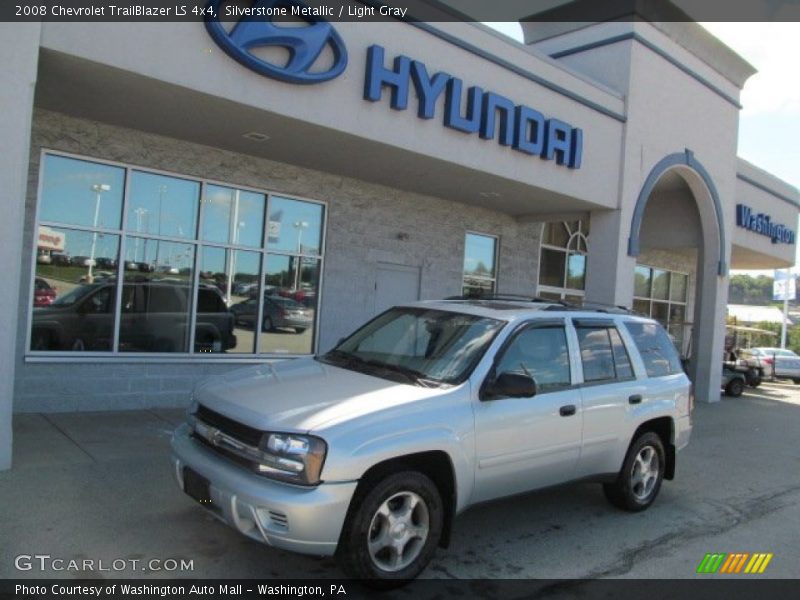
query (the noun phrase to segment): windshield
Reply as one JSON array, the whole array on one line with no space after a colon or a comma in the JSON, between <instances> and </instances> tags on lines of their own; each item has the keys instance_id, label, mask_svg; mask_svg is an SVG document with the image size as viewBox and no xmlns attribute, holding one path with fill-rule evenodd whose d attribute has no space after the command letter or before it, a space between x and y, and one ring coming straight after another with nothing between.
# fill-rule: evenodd
<instances>
[{"instance_id":1,"label":"windshield","mask_svg":"<svg viewBox=\"0 0 800 600\"><path fill-rule=\"evenodd\" d=\"M469 375L505 322L499 320L472 315L420 308L394 308L382 314L362 327L321 359L336 365L392 379L402 378L418 385L459 384Z\"/></svg>"}]
</instances>

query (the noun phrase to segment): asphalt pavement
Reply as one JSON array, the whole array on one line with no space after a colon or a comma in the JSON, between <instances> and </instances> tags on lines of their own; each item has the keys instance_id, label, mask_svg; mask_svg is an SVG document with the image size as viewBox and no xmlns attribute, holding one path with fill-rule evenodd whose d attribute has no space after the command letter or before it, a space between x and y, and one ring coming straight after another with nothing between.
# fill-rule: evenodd
<instances>
[{"instance_id":1,"label":"asphalt pavement","mask_svg":"<svg viewBox=\"0 0 800 600\"><path fill-rule=\"evenodd\" d=\"M457 518L451 548L439 551L423 578L697 578L696 568L706 553L763 552L774 554L765 572L757 577L794 578L800 575L800 385L766 384L739 397L697 406L692 442L678 457L676 480L664 483L658 501L644 513L630 514L612 508L604 499L599 485L584 483L565 486L473 507ZM213 519L177 488L170 469L168 444L171 432L184 415L173 409L98 413L16 414L14 421L14 469L0 474L0 578L87 577L334 578L342 575L333 559L294 555L253 542ZM82 569L84 559L109 565L120 558L135 566L107 574ZM152 559L160 561L191 561L191 571L141 570ZM49 561L57 558L77 561L79 571L55 571ZM47 568L17 556L50 555Z\"/></svg>"}]
</instances>

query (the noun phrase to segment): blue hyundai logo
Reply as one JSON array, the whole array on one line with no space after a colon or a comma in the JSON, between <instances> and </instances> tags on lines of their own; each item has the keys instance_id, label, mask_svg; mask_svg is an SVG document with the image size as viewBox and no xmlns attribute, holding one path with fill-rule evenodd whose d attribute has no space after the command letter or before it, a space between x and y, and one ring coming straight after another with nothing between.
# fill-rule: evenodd
<instances>
[{"instance_id":1,"label":"blue hyundai logo","mask_svg":"<svg viewBox=\"0 0 800 600\"><path fill-rule=\"evenodd\" d=\"M206 27L210 35L226 53L246 67L259 73L288 83L311 84L330 80L343 73L347 64L347 53L343 40L329 23L318 17L304 15L305 4L296 0L257 0L231 31L226 31L219 19L225 16L220 7L228 0L210 0L208 6L212 9L205 18ZM254 55L252 51L263 47L279 47L288 50L290 59L284 64L274 64ZM275 24L273 16L283 8L288 15L296 15L308 24L304 26L283 26ZM331 49L334 63L326 70L320 71L312 70L326 47Z\"/></svg>"}]
</instances>

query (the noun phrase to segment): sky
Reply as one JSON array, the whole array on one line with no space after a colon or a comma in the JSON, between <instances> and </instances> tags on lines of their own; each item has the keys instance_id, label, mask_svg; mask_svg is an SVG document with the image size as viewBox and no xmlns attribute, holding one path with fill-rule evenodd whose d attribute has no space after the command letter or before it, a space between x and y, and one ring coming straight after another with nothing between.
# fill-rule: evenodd
<instances>
[{"instance_id":1,"label":"sky","mask_svg":"<svg viewBox=\"0 0 800 600\"><path fill-rule=\"evenodd\" d=\"M738 149L739 156L800 189L800 101L800 78L797 64L800 59L800 22L758 23L716 23L700 23L758 70L746 83L742 92ZM487 23L492 27L522 42L521 30L518 23ZM771 275L772 271L745 271L754 274L762 273Z\"/></svg>"}]
</instances>

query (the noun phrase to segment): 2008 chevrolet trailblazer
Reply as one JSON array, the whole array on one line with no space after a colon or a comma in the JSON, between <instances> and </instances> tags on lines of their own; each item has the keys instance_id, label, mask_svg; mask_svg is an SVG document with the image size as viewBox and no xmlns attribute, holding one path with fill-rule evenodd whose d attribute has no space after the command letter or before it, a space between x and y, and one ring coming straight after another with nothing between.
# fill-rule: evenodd
<instances>
[{"instance_id":1,"label":"2008 chevrolet trailblazer","mask_svg":"<svg viewBox=\"0 0 800 600\"><path fill-rule=\"evenodd\" d=\"M691 387L668 336L657 322L622 311L575 310L558 304L499 299L427 301L394 308L373 319L324 355L249 367L203 381L196 387L188 422L177 429L172 443L175 474L182 489L229 525L251 538L281 548L316 555L337 555L346 573L388 586L416 577L431 559L437 546L447 546L455 515L476 503L579 479L600 481L610 503L633 512L645 509L655 500L663 480L674 477L676 451L688 443L691 430Z\"/></svg>"}]
</instances>

